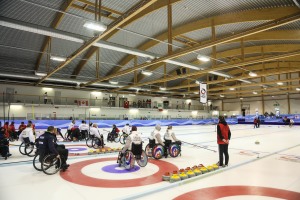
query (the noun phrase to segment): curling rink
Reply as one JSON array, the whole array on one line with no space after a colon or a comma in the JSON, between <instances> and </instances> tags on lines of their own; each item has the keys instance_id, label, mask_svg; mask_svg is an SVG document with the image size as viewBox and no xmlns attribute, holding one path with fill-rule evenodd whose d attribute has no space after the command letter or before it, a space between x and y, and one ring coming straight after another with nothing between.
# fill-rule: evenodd
<instances>
[{"instance_id":1,"label":"curling rink","mask_svg":"<svg viewBox=\"0 0 300 200\"><path fill-rule=\"evenodd\" d=\"M300 127L276 126L263 125L255 130L252 125L230 125L232 135L229 146L229 166L173 183L161 180L164 173L176 171L201 164L208 166L214 164L218 161L218 156L216 138L216 125L192 125L190 126L172 126L177 138L185 142L182 146L182 155L176 158L167 157L157 161L150 157L147 166L141 168L136 164L135 169L129 171L118 167L116 162L118 153L117 152L88 155L89 148L83 142L63 142L69 150L69 157L68 162L70 166L66 172L62 172L52 175L47 175L34 169L32 163L32 158L20 154L18 149L19 141L11 143L10 150L13 155L6 160L0 159L0 200L18 200L23 199L38 200L63 199L80 200L103 199L147 199L151 200L168 199L209 199L236 200L240 199L247 200L261 199L265 200L278 199L289 199L300 200ZM138 131L143 133L144 147L148 144L148 137L154 127L138 127ZM106 143L105 148L118 148L123 146L119 143ZM106 139L107 133L100 129ZM166 127L162 127L162 133L166 132ZM255 144L256 140L260 144Z\"/></svg>"}]
</instances>

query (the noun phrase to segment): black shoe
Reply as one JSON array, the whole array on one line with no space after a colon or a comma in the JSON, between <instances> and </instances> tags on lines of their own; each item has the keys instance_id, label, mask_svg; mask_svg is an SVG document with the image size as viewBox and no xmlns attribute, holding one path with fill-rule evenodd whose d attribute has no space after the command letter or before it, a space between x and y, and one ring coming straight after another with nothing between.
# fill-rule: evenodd
<instances>
[{"instance_id":1,"label":"black shoe","mask_svg":"<svg viewBox=\"0 0 300 200\"><path fill-rule=\"evenodd\" d=\"M13 155L9 153L5 156L8 157L12 156Z\"/></svg>"}]
</instances>

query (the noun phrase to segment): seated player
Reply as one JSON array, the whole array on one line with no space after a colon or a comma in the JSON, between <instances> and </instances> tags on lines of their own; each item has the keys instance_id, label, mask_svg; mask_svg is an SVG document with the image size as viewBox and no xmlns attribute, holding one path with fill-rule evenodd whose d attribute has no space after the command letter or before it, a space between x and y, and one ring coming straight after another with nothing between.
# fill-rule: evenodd
<instances>
[{"instance_id":1,"label":"seated player","mask_svg":"<svg viewBox=\"0 0 300 200\"><path fill-rule=\"evenodd\" d=\"M160 133L161 127L158 123L155 127L155 129L152 133L152 137L155 141L155 144L159 144L163 146L164 150L164 155L167 159L168 154L167 153L167 149L165 144Z\"/></svg>"},{"instance_id":2,"label":"seated player","mask_svg":"<svg viewBox=\"0 0 300 200\"><path fill-rule=\"evenodd\" d=\"M168 148L171 143L175 143L175 142L180 145L181 145L181 141L180 140L176 138L175 134L172 129L172 127L173 126L169 125L164 136L165 144L167 148Z\"/></svg>"},{"instance_id":3,"label":"seated player","mask_svg":"<svg viewBox=\"0 0 300 200\"><path fill-rule=\"evenodd\" d=\"M107 141L113 142L114 141L117 136L118 138L118 133L121 131L116 127L115 123L112 128L112 131L108 134L107 139Z\"/></svg>"},{"instance_id":4,"label":"seated player","mask_svg":"<svg viewBox=\"0 0 300 200\"><path fill-rule=\"evenodd\" d=\"M99 143L96 145L101 146L102 146L103 149L105 144L104 143L103 136L104 135L100 134L99 128L98 130L98 125L94 123L90 129L90 135L91 137L95 137L99 139Z\"/></svg>"},{"instance_id":5,"label":"seated player","mask_svg":"<svg viewBox=\"0 0 300 200\"><path fill-rule=\"evenodd\" d=\"M9 157L13 154L10 154L9 149L9 143L8 139L5 138L5 131L3 127L0 130L0 152L1 156L5 158L6 160L8 156Z\"/></svg>"},{"instance_id":6,"label":"seated player","mask_svg":"<svg viewBox=\"0 0 300 200\"><path fill-rule=\"evenodd\" d=\"M35 141L35 137L33 132L32 125L30 122L28 125L27 123L27 127L23 130L19 136L19 140L22 142L28 143L29 145L29 143L33 144Z\"/></svg>"},{"instance_id":7,"label":"seated player","mask_svg":"<svg viewBox=\"0 0 300 200\"><path fill-rule=\"evenodd\" d=\"M86 138L88 135L89 126L88 126L84 120L82 120L82 122L79 126L79 128L81 135L82 138Z\"/></svg>"}]
</instances>

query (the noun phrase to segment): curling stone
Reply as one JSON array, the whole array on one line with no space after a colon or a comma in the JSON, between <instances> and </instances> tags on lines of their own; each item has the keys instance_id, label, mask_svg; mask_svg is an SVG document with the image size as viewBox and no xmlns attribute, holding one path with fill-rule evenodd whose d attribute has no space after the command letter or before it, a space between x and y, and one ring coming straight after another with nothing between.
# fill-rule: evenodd
<instances>
[{"instance_id":1,"label":"curling stone","mask_svg":"<svg viewBox=\"0 0 300 200\"><path fill-rule=\"evenodd\" d=\"M192 169L189 167L185 168L185 170L186 172Z\"/></svg>"},{"instance_id":2,"label":"curling stone","mask_svg":"<svg viewBox=\"0 0 300 200\"><path fill-rule=\"evenodd\" d=\"M193 170L193 171L196 176L203 174L202 173L200 169L196 168Z\"/></svg>"},{"instance_id":3,"label":"curling stone","mask_svg":"<svg viewBox=\"0 0 300 200\"><path fill-rule=\"evenodd\" d=\"M103 153L106 153L106 149L101 149L102 154Z\"/></svg>"},{"instance_id":4,"label":"curling stone","mask_svg":"<svg viewBox=\"0 0 300 200\"><path fill-rule=\"evenodd\" d=\"M89 155L93 154L93 150L89 150L88 152L88 156Z\"/></svg>"},{"instance_id":5,"label":"curling stone","mask_svg":"<svg viewBox=\"0 0 300 200\"><path fill-rule=\"evenodd\" d=\"M100 153L100 149L96 149L96 153Z\"/></svg>"},{"instance_id":6,"label":"curling stone","mask_svg":"<svg viewBox=\"0 0 300 200\"><path fill-rule=\"evenodd\" d=\"M203 174L208 172L208 169L204 167L201 167L200 169Z\"/></svg>"},{"instance_id":7,"label":"curling stone","mask_svg":"<svg viewBox=\"0 0 300 200\"><path fill-rule=\"evenodd\" d=\"M190 169L187 173L188 177L190 178L195 176L195 173L191 170Z\"/></svg>"},{"instance_id":8,"label":"curling stone","mask_svg":"<svg viewBox=\"0 0 300 200\"><path fill-rule=\"evenodd\" d=\"M211 166L209 166L205 167L209 170L207 171L214 171L214 168Z\"/></svg>"},{"instance_id":9,"label":"curling stone","mask_svg":"<svg viewBox=\"0 0 300 200\"><path fill-rule=\"evenodd\" d=\"M259 145L260 143L257 139L255 142L256 145Z\"/></svg>"},{"instance_id":10,"label":"curling stone","mask_svg":"<svg viewBox=\"0 0 300 200\"><path fill-rule=\"evenodd\" d=\"M219 169L219 166L217 164L213 164L212 166L214 169L215 170Z\"/></svg>"},{"instance_id":11,"label":"curling stone","mask_svg":"<svg viewBox=\"0 0 300 200\"><path fill-rule=\"evenodd\" d=\"M180 180L184 180L188 178L189 178L188 175L183 172L179 174L179 177L182 179Z\"/></svg>"},{"instance_id":12,"label":"curling stone","mask_svg":"<svg viewBox=\"0 0 300 200\"><path fill-rule=\"evenodd\" d=\"M170 181L170 176L172 175L168 172L167 172L163 175L162 176L163 181Z\"/></svg>"},{"instance_id":13,"label":"curling stone","mask_svg":"<svg viewBox=\"0 0 300 200\"><path fill-rule=\"evenodd\" d=\"M180 169L179 172L181 173L185 172L185 169Z\"/></svg>"},{"instance_id":14,"label":"curling stone","mask_svg":"<svg viewBox=\"0 0 300 200\"><path fill-rule=\"evenodd\" d=\"M170 183L176 182L181 180L181 179L178 174L173 174L170 178Z\"/></svg>"}]
</instances>

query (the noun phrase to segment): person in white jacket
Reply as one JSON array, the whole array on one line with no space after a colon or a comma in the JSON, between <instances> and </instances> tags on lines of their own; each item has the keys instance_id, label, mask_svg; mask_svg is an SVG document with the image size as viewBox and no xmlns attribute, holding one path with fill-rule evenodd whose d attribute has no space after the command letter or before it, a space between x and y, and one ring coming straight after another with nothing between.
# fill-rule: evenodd
<instances>
[{"instance_id":1,"label":"person in white jacket","mask_svg":"<svg viewBox=\"0 0 300 200\"><path fill-rule=\"evenodd\" d=\"M142 150L142 138L140 133L138 131L137 133L137 128L136 126L132 126L132 133L126 138L126 142L122 150L119 154L118 158L117 163L121 163L121 159L124 155L124 153L128 150L132 151L132 146L133 144L139 146L137 145L141 145L140 148L141 149L135 149L135 151L140 151L140 154L141 154ZM136 155L136 158L139 159L140 159L140 155ZM134 154L137 152L131 152Z\"/></svg>"},{"instance_id":2,"label":"person in white jacket","mask_svg":"<svg viewBox=\"0 0 300 200\"><path fill-rule=\"evenodd\" d=\"M181 145L181 141L180 140L176 138L174 131L173 132L172 127L173 126L169 125L164 136L165 144L167 148L171 145L170 144L175 142L180 145Z\"/></svg>"},{"instance_id":3,"label":"person in white jacket","mask_svg":"<svg viewBox=\"0 0 300 200\"><path fill-rule=\"evenodd\" d=\"M32 124L28 124L26 128L23 130L19 136L19 140L26 143L34 143L35 141L34 132L33 134Z\"/></svg>"},{"instance_id":4,"label":"person in white jacket","mask_svg":"<svg viewBox=\"0 0 300 200\"><path fill-rule=\"evenodd\" d=\"M95 122L90 129L90 136L98 138L100 140L100 144L97 145L102 146L102 148L103 148L105 144L104 143L103 136L100 132L98 128L98 126Z\"/></svg>"},{"instance_id":5,"label":"person in white jacket","mask_svg":"<svg viewBox=\"0 0 300 200\"><path fill-rule=\"evenodd\" d=\"M131 133L131 126L130 128L129 124L127 124L123 127L122 132L128 135Z\"/></svg>"},{"instance_id":6,"label":"person in white jacket","mask_svg":"<svg viewBox=\"0 0 300 200\"><path fill-rule=\"evenodd\" d=\"M158 123L155 127L154 131L151 133L151 137L155 140L155 144L159 144L163 146L164 150L164 154L165 158L167 158L167 154L168 155L166 146L164 142L164 140L162 140L162 137L160 133L161 127Z\"/></svg>"}]
</instances>

